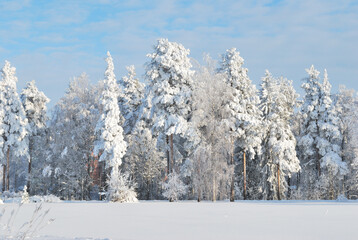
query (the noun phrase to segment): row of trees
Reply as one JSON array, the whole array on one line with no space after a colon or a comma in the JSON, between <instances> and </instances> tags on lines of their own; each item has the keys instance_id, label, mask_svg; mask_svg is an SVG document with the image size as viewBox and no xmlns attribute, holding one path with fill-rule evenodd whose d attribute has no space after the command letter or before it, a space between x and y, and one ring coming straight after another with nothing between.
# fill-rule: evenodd
<instances>
[{"instance_id":1,"label":"row of trees","mask_svg":"<svg viewBox=\"0 0 358 240\"><path fill-rule=\"evenodd\" d=\"M242 57L235 48L227 50L218 63L206 55L204 66L188 58L190 51L180 44L160 38L149 56L143 81L136 77L134 66L127 67L128 75L117 81L111 56L107 52L105 79L94 85L90 83L86 74L73 78L65 95L55 106L49 120L46 113L47 97L37 89L34 82L30 82L19 97L16 91L15 69L7 61L2 71L0 121L2 125L0 143L3 172L2 191L22 189L25 180L30 194L54 194L65 199L89 199L98 198L98 192L106 192L108 198L114 201L134 201L138 199L196 199L200 200L245 199L334 199L341 195L353 199L358 192L357 129L357 97L354 91L343 88L336 94L331 94L331 87L326 70L321 80L318 72L313 66L306 70L308 74L302 85L305 94L301 100L289 80L275 77L267 70L258 91L252 83ZM98 169L97 160L102 163L104 174L95 185L95 174Z\"/></svg>"}]
</instances>

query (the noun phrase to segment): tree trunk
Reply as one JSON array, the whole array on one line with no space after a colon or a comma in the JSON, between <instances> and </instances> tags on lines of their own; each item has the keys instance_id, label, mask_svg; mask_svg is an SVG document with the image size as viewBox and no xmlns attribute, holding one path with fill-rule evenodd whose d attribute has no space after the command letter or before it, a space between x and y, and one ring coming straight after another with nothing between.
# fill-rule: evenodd
<instances>
[{"instance_id":1,"label":"tree trunk","mask_svg":"<svg viewBox=\"0 0 358 240\"><path fill-rule=\"evenodd\" d=\"M10 158L9 160L10 156L10 147L8 147L7 152L7 177L6 190L9 191L10 181L9 182L10 178L10 170L9 172L10 164Z\"/></svg>"},{"instance_id":2,"label":"tree trunk","mask_svg":"<svg viewBox=\"0 0 358 240\"><path fill-rule=\"evenodd\" d=\"M318 154L317 155L316 164L316 168L318 172L318 175L320 178L321 174L321 169L320 162Z\"/></svg>"},{"instance_id":3,"label":"tree trunk","mask_svg":"<svg viewBox=\"0 0 358 240\"><path fill-rule=\"evenodd\" d=\"M14 178L14 182L13 186L14 192L17 192L18 187L17 186L17 182L18 178L17 175L18 177L17 172L17 166L16 162L13 162L13 163L12 167L13 165Z\"/></svg>"},{"instance_id":4,"label":"tree trunk","mask_svg":"<svg viewBox=\"0 0 358 240\"><path fill-rule=\"evenodd\" d=\"M288 177L287 182L288 186L288 190L287 197L289 199L291 199L291 177Z\"/></svg>"},{"instance_id":5,"label":"tree trunk","mask_svg":"<svg viewBox=\"0 0 358 240\"><path fill-rule=\"evenodd\" d=\"M213 190L212 201L215 202L216 200L216 180L214 176L213 181L213 187L212 192Z\"/></svg>"},{"instance_id":6,"label":"tree trunk","mask_svg":"<svg viewBox=\"0 0 358 240\"><path fill-rule=\"evenodd\" d=\"M245 201L247 197L246 186L246 154L244 151L243 156L243 178L244 184L243 195Z\"/></svg>"},{"instance_id":7,"label":"tree trunk","mask_svg":"<svg viewBox=\"0 0 358 240\"><path fill-rule=\"evenodd\" d=\"M167 174L169 175L171 173L170 164L170 153L168 149L166 153L167 155ZM166 135L166 144L169 145L169 137L170 136Z\"/></svg>"},{"instance_id":8,"label":"tree trunk","mask_svg":"<svg viewBox=\"0 0 358 240\"><path fill-rule=\"evenodd\" d=\"M168 167L169 171L169 175L171 173L173 173L175 167L174 164L174 160L173 143L173 135L172 133L169 137L169 146L170 148L168 156L169 154L169 166L171 167ZM175 200L171 198L170 197L169 202L173 202Z\"/></svg>"},{"instance_id":9,"label":"tree trunk","mask_svg":"<svg viewBox=\"0 0 358 240\"><path fill-rule=\"evenodd\" d=\"M173 135L172 133L169 137L170 147L170 157L171 165L170 163L171 167L171 172L173 172L175 170L174 157L173 139Z\"/></svg>"},{"instance_id":10,"label":"tree trunk","mask_svg":"<svg viewBox=\"0 0 358 240\"><path fill-rule=\"evenodd\" d=\"M201 190L199 187L198 192L198 196L197 201L200 202L201 200Z\"/></svg>"},{"instance_id":11,"label":"tree trunk","mask_svg":"<svg viewBox=\"0 0 358 240\"><path fill-rule=\"evenodd\" d=\"M231 165L234 169L233 168L233 173L231 181L230 194L230 202L234 202L235 194L234 186L235 182L235 174L234 157L234 141L232 137L231 140L231 157L230 155L231 161L230 160L231 164Z\"/></svg>"},{"instance_id":12,"label":"tree trunk","mask_svg":"<svg viewBox=\"0 0 358 240\"><path fill-rule=\"evenodd\" d=\"M6 165L3 165L3 179L2 188L2 192L6 191L5 190L6 182Z\"/></svg>"},{"instance_id":13,"label":"tree trunk","mask_svg":"<svg viewBox=\"0 0 358 240\"><path fill-rule=\"evenodd\" d=\"M277 166L277 179L278 187L277 196L278 200L281 200L280 193L280 168L278 163Z\"/></svg>"},{"instance_id":14,"label":"tree trunk","mask_svg":"<svg viewBox=\"0 0 358 240\"><path fill-rule=\"evenodd\" d=\"M31 140L30 138L29 147L29 156L28 171L27 187L28 194L29 192L30 194L30 178L32 163L32 145L33 145Z\"/></svg>"}]
</instances>

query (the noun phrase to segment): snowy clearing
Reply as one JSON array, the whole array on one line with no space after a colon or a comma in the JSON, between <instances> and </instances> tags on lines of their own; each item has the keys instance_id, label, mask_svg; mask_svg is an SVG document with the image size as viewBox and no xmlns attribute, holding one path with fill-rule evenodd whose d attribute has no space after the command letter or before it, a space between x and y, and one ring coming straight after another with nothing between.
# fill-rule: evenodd
<instances>
[{"instance_id":1,"label":"snowy clearing","mask_svg":"<svg viewBox=\"0 0 358 240\"><path fill-rule=\"evenodd\" d=\"M238 201L234 203L226 202L203 202L199 203L191 201L171 203L163 201L144 201L137 203L125 203L121 204L101 202L77 202L43 203L43 209L51 209L47 217L56 220L37 233L43 239L151 239L155 240L162 239L180 240L187 239L317 239L358 239L355 226L358 221L358 201L349 201L343 202L329 201ZM29 220L36 205L32 204L24 204L20 209L13 226L18 226ZM11 210L19 206L14 203L5 203L0 209L7 208L0 224L4 224Z\"/></svg>"}]
</instances>

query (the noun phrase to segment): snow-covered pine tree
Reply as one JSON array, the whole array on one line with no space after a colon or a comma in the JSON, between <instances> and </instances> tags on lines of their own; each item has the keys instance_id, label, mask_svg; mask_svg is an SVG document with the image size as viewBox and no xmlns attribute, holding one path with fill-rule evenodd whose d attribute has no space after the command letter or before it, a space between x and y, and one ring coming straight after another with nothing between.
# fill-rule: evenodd
<instances>
[{"instance_id":1,"label":"snow-covered pine tree","mask_svg":"<svg viewBox=\"0 0 358 240\"><path fill-rule=\"evenodd\" d=\"M37 161L40 154L45 151L46 139L46 133L45 133L47 117L46 112L47 109L46 104L50 101L43 92L39 91L35 84L35 81L30 81L27 85L22 91L20 96L29 126L29 133L28 137L29 145L29 157L28 170L27 191L31 192L30 184L32 176L31 170L33 161Z\"/></svg>"},{"instance_id":2,"label":"snow-covered pine tree","mask_svg":"<svg viewBox=\"0 0 358 240\"><path fill-rule=\"evenodd\" d=\"M301 87L305 90L304 102L301 108L302 117L303 121L301 125L300 135L298 142L299 156L301 163L302 171L300 174L300 183L301 191L305 193L304 199L319 199L319 193L315 187L318 176L321 174L320 158L317 145L317 141L319 134L318 121L319 117L318 115L320 92L319 73L312 64L311 68L306 70L309 76L310 77L305 78Z\"/></svg>"},{"instance_id":3,"label":"snow-covered pine tree","mask_svg":"<svg viewBox=\"0 0 358 240\"><path fill-rule=\"evenodd\" d=\"M119 104L121 113L125 120L123 128L125 136L131 133L134 127L138 117L140 105L142 100L144 96L144 86L136 77L135 67L133 65L126 67L127 71L128 71L128 75L123 77L119 83L121 89L119 99Z\"/></svg>"},{"instance_id":4,"label":"snow-covered pine tree","mask_svg":"<svg viewBox=\"0 0 358 240\"><path fill-rule=\"evenodd\" d=\"M114 183L118 183L118 178L120 174L119 167L122 163L122 159L126 151L127 146L123 136L123 129L120 124L120 119L121 113L118 104L118 94L119 92L115 77L114 70L113 59L108 51L106 60L107 64L107 68L105 72L104 89L100 100L103 107L103 112L97 124L95 131L97 137L97 141L93 151L96 156L100 154L99 161L105 161L105 168L110 170L109 179L107 180L108 190L108 200L116 202L117 201L124 201L118 192L121 186Z\"/></svg>"},{"instance_id":5,"label":"snow-covered pine tree","mask_svg":"<svg viewBox=\"0 0 358 240\"><path fill-rule=\"evenodd\" d=\"M144 85L136 78L136 74L135 69L133 65L126 67L128 72L127 76L125 76L118 82L120 89L118 102L120 109L121 114L122 114L124 119L123 126L124 134L124 138L127 143L128 148L126 153L123 159L123 166L121 170L128 171L133 178L134 175L135 161L139 159L131 157L131 151L137 147L140 135L134 136L135 126L140 113L140 108L144 94ZM138 186L143 186L138 183L137 187ZM138 179L135 180L138 181Z\"/></svg>"},{"instance_id":6,"label":"snow-covered pine tree","mask_svg":"<svg viewBox=\"0 0 358 240\"><path fill-rule=\"evenodd\" d=\"M264 199L282 199L286 198L289 187L286 178L290 178L292 173L298 172L300 169L299 161L296 155L296 140L290 126L290 121L294 111L298 96L292 86L293 83L284 78L274 79L267 69L264 77L262 78L261 91L260 90L261 103L260 107L262 111L265 127L265 132L263 140L263 153L261 157L261 162L263 178L262 186Z\"/></svg>"},{"instance_id":7,"label":"snow-covered pine tree","mask_svg":"<svg viewBox=\"0 0 358 240\"><path fill-rule=\"evenodd\" d=\"M304 120L301 127L301 135L298 142L302 169L301 180L303 191L306 194L305 199L335 198L338 192L337 186L334 186L334 181L332 173L337 174L337 180L341 180L347 169L345 163L343 163L340 156L341 154L340 143L342 138L339 131L339 120L336 112L332 105L330 93L330 86L326 72L322 84L319 80L319 73L312 64L311 68L306 70L309 76L301 86L305 91L304 104L301 109L302 115Z\"/></svg>"},{"instance_id":8,"label":"snow-covered pine tree","mask_svg":"<svg viewBox=\"0 0 358 240\"><path fill-rule=\"evenodd\" d=\"M231 48L226 51L226 54L223 54L218 71L227 75L226 82L229 89L232 95L226 105L226 109L230 117L231 127L232 125L231 133L235 140L235 147L240 159L242 159L241 164L237 168L241 170L242 174L242 180L240 180L240 188L244 199L247 199L248 195L258 191L256 191L255 186L259 185L254 181L257 179L257 162L255 159L256 155L260 153L261 141L261 136L263 131L261 121L261 112L259 108L259 99L256 88L252 83L247 74L248 70L242 66L244 64L244 60L235 49L237 48ZM248 193L247 189L251 189L252 191ZM249 161L245 161L247 156ZM246 180L248 176L249 181Z\"/></svg>"},{"instance_id":9,"label":"snow-covered pine tree","mask_svg":"<svg viewBox=\"0 0 358 240\"><path fill-rule=\"evenodd\" d=\"M358 98L356 93L353 89L348 89L344 86L340 86L339 91L336 97L336 102L335 107L336 107L341 124L340 129L342 136L341 149L342 147L342 161L348 164L349 174L347 174L345 179L343 189L346 197L350 199L358 196Z\"/></svg>"},{"instance_id":10,"label":"snow-covered pine tree","mask_svg":"<svg viewBox=\"0 0 358 240\"><path fill-rule=\"evenodd\" d=\"M342 161L341 155L342 151L341 145L342 141L342 135L339 128L340 126L340 120L338 116L338 113L332 103L331 94L331 86L328 80L327 72L325 69L323 82L321 85L321 93L318 114L319 118L318 122L319 132L319 138L317 144L319 151L321 166L321 173L320 186L322 190L322 197L326 199L336 199L342 191L343 178L348 171L346 163Z\"/></svg>"},{"instance_id":11,"label":"snow-covered pine tree","mask_svg":"<svg viewBox=\"0 0 358 240\"><path fill-rule=\"evenodd\" d=\"M1 70L2 76L2 80L0 84L0 106L1 112L0 117L2 118L0 122L1 124L1 134L0 138L1 156L3 160L6 155L6 162L2 162L6 167L6 185L3 181L3 187L6 191L10 189L10 153L17 157L24 156L28 157L28 142L26 137L28 133L28 125L24 110L17 92L16 91L16 86L17 78L15 74L17 70L7 61L5 61L5 65Z\"/></svg>"},{"instance_id":12,"label":"snow-covered pine tree","mask_svg":"<svg viewBox=\"0 0 358 240\"><path fill-rule=\"evenodd\" d=\"M154 47L154 53L146 55L151 59L146 66L146 78L149 82L150 91L153 97L152 102L152 112L155 112L155 121L153 126L154 130L161 133L160 138L166 138L168 154L168 173L173 172L175 168L179 172L179 159L174 159L176 155L185 155L185 149L180 148L188 128L188 121L190 117L192 106L191 100L192 88L192 77L193 73L190 61L188 57L190 51L186 49L180 44L174 42L170 42L166 39L159 39L157 43Z\"/></svg>"}]
</instances>

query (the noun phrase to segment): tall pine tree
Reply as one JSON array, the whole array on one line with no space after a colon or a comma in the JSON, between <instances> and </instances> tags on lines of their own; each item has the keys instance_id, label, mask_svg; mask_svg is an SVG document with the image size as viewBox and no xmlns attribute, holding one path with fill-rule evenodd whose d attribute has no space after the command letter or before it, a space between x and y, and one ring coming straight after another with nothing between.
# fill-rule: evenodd
<instances>
[{"instance_id":1,"label":"tall pine tree","mask_svg":"<svg viewBox=\"0 0 358 240\"><path fill-rule=\"evenodd\" d=\"M1 124L1 138L0 142L2 146L0 157L6 156L6 162L3 162L4 170L3 175L6 171L6 184L4 176L3 181L3 190L10 190L10 155L12 154L17 157L22 156L28 156L28 142L26 137L28 133L28 125L24 110L17 92L16 91L16 84L17 80L15 68L11 66L10 62L5 61L5 64L1 71L2 75L2 80L0 84L0 94Z\"/></svg>"}]
</instances>

